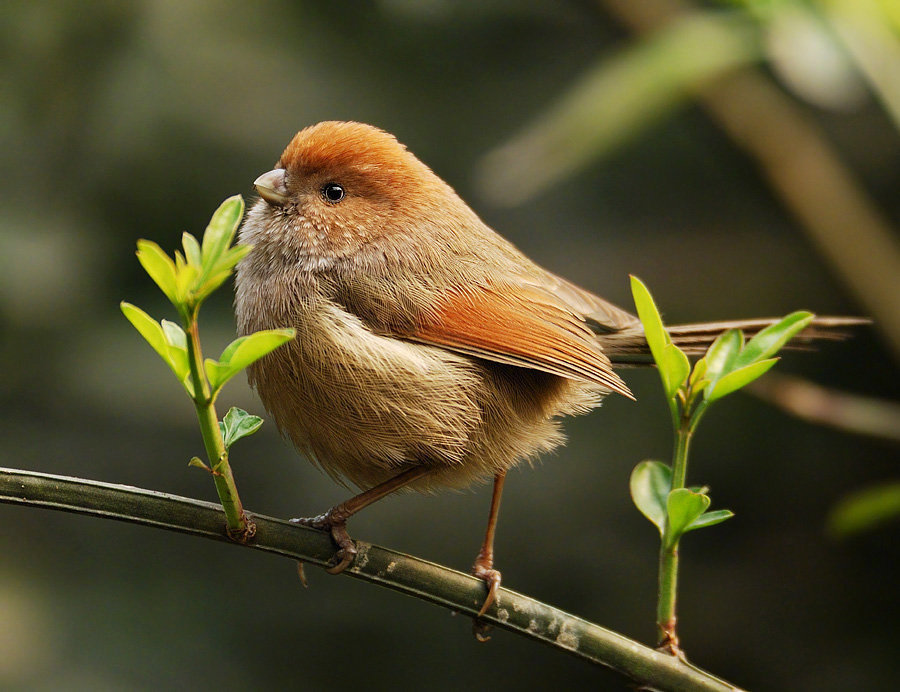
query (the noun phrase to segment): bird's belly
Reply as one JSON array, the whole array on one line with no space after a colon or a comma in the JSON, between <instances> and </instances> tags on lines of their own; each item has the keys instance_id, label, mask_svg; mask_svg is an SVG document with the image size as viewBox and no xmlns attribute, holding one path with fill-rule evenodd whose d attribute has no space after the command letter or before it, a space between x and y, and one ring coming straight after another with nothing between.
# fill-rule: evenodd
<instances>
[{"instance_id":1,"label":"bird's belly","mask_svg":"<svg viewBox=\"0 0 900 692\"><path fill-rule=\"evenodd\" d=\"M356 317L333 303L324 303L317 312L293 320L298 337L251 367L251 380L281 431L331 476L368 488L413 466L428 465L434 470L411 487L426 491L438 487L464 487L559 445L564 439L555 418L560 414L585 411L600 400L594 389L553 375L518 367L487 362L440 348L373 333Z\"/></svg>"},{"instance_id":2,"label":"bird's belly","mask_svg":"<svg viewBox=\"0 0 900 692\"><path fill-rule=\"evenodd\" d=\"M407 342L373 333L357 318L333 304L325 304L318 313L295 322L298 338L258 362L251 370L251 379L282 432L330 474L365 487L381 481L413 465L424 464L446 467L461 466L474 435L483 422L482 407L478 394L483 383L479 365L469 358L435 347Z\"/></svg>"}]
</instances>

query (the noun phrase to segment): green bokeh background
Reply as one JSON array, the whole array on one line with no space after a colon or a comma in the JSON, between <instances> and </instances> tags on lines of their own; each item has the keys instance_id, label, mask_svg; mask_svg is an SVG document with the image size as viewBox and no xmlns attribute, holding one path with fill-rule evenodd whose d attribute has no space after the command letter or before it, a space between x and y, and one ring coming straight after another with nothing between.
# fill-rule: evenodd
<instances>
[{"instance_id":1,"label":"green bokeh background","mask_svg":"<svg viewBox=\"0 0 900 692\"><path fill-rule=\"evenodd\" d=\"M253 197L252 180L272 165L296 130L322 119L356 119L387 128L458 190L490 224L544 266L628 307L628 272L648 283L669 322L784 314L799 307L836 315L862 312L742 153L696 108L682 108L621 149L520 206L508 208L487 201L473 173L480 158L551 104L588 67L630 38L592 2L386 0L351 4L299 2L10 2L0 9L0 191L0 464L139 486L214 500L213 483L186 461L203 450L190 405L159 360L121 316L117 303L124 298L162 318L173 314L134 259L134 240L144 236L171 250L185 229L199 234L214 208L229 194ZM0 505L0 688L29 690L256 689L625 689L620 677L501 631L485 646L471 638L469 621L413 599L310 569L310 589L302 590L291 562L171 533L34 509ZM891 689L896 676L898 545L896 524L840 543L824 536L826 512L849 490L897 476L897 446L802 423L742 393L716 406L699 430L688 480L711 485L714 507L730 507L737 518L684 540L680 611L682 641L696 663L749 688L796 690ZM653 643L657 534L628 499L628 475L639 460L669 456L669 418L653 371L625 373L639 402L611 399L592 415L568 421L569 446L509 478L498 536L498 562L508 586L646 642ZM466 570L478 547L490 497L485 487L463 493L389 498L353 521L356 536ZM347 495L295 453L270 424L234 449L233 465L245 504L254 511L286 517L319 512ZM845 112L810 111L889 218L900 224L900 136L874 101ZM887 398L898 397L898 362L872 329L853 340L786 357L779 368L829 386ZM208 350L216 352L234 336L230 297L224 289L204 308L201 325ZM262 413L261 404L239 377L219 401Z\"/></svg>"}]
</instances>

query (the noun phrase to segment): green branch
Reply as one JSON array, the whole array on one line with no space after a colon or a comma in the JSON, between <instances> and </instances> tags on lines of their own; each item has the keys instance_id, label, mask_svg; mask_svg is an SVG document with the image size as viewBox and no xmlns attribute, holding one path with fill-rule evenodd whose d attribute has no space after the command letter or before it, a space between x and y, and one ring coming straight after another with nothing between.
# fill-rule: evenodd
<instances>
[{"instance_id":1,"label":"green branch","mask_svg":"<svg viewBox=\"0 0 900 692\"><path fill-rule=\"evenodd\" d=\"M266 330L239 337L224 350L219 360L203 359L199 335L198 316L201 305L233 272L235 266L252 249L245 245L231 247L243 214L244 205L241 196L233 196L225 201L215 212L200 241L187 232L182 235L183 252L174 251L174 261L155 242L138 240L137 257L148 274L170 301L182 320L182 327L167 320L157 321L138 307L125 302L120 305L124 315L170 368L194 404L209 465L194 457L190 464L211 472L224 511L229 537L240 542L252 539L255 528L245 515L229 462L229 449L233 442L256 431L263 420L233 407L220 424L215 408L215 401L223 385L244 368L292 338L295 332L291 329Z\"/></svg>"},{"instance_id":2,"label":"green branch","mask_svg":"<svg viewBox=\"0 0 900 692\"><path fill-rule=\"evenodd\" d=\"M745 343L743 332L737 329L729 329L718 336L692 368L686 353L679 348L666 330L649 290L637 277L631 276L632 292L647 342L657 366L672 418L675 440L672 466L650 459L635 466L630 480L631 494L636 506L660 531L657 619L660 649L684 660L678 637L676 612L680 538L687 532L721 523L734 515L730 510L707 511L711 502L707 487L686 487L690 443L701 418L712 403L756 380L778 361L773 357L789 340L812 322L813 314L806 312L795 312L763 329Z\"/></svg>"},{"instance_id":3,"label":"green branch","mask_svg":"<svg viewBox=\"0 0 900 692\"><path fill-rule=\"evenodd\" d=\"M138 488L28 471L0 468L0 502L48 508L167 529L272 553L322 566L330 560L335 549L328 534L263 515L249 515L257 529L252 541L238 544L227 537L222 507L214 504ZM499 602L483 619L498 627L533 639L592 663L607 666L640 683L661 690L721 691L738 689L704 671L599 626L507 589L500 589ZM484 599L484 582L471 576L420 559L357 540L358 558L343 574L385 587L474 617Z\"/></svg>"},{"instance_id":4,"label":"green branch","mask_svg":"<svg viewBox=\"0 0 900 692\"><path fill-rule=\"evenodd\" d=\"M210 470L224 511L229 534L234 539L242 542L252 536L255 529L252 522L248 521L241 502L228 458L228 453L219 425L218 418L208 382L201 371L203 361L196 316L186 320L187 343L190 374L194 394L192 398L196 411L203 441L211 466Z\"/></svg>"}]
</instances>

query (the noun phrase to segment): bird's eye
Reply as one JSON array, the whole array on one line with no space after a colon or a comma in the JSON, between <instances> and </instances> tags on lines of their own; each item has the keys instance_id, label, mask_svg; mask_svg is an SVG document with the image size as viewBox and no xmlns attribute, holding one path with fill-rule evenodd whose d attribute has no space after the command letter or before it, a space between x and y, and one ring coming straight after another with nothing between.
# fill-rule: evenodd
<instances>
[{"instance_id":1,"label":"bird's eye","mask_svg":"<svg viewBox=\"0 0 900 692\"><path fill-rule=\"evenodd\" d=\"M341 185L333 182L328 182L321 189L321 194L326 201L333 204L340 202L345 196L345 190Z\"/></svg>"}]
</instances>

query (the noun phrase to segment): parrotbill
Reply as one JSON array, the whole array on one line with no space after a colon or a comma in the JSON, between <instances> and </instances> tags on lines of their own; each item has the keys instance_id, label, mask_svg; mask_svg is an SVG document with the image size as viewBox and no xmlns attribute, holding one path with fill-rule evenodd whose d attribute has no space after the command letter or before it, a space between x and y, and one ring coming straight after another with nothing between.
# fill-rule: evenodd
<instances>
[{"instance_id":1,"label":"parrotbill","mask_svg":"<svg viewBox=\"0 0 900 692\"><path fill-rule=\"evenodd\" d=\"M236 270L236 314L240 334L276 327L295 327L296 338L250 367L250 379L281 431L309 458L336 479L356 485L364 491L320 516L300 522L330 531L338 548L330 571L338 572L352 562L356 551L345 527L348 516L399 488L432 491L494 480L487 532L473 570L489 587L480 615L495 601L501 573L494 569L494 532L506 471L563 443L559 417L589 412L608 394L632 395L613 367L652 362L637 317L538 266L484 223L453 189L388 133L368 125L351 122L323 122L298 132L273 168L254 181L260 198L251 208L240 232L240 241L254 247ZM772 320L750 320L672 327L672 339L691 353L702 352L719 333L734 326L755 332ZM825 318L812 327L823 334L832 324Z\"/></svg>"}]
</instances>

